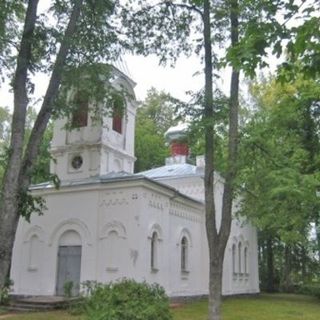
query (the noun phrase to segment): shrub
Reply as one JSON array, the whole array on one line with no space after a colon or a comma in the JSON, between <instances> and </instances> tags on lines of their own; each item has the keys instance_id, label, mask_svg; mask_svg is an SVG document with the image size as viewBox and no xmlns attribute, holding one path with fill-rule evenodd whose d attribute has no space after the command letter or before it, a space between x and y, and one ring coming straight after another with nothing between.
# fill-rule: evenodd
<instances>
[{"instance_id":1,"label":"shrub","mask_svg":"<svg viewBox=\"0 0 320 320\"><path fill-rule=\"evenodd\" d=\"M73 281L66 281L63 286L64 292L64 296L68 298L71 298L72 296L73 285Z\"/></svg>"},{"instance_id":2,"label":"shrub","mask_svg":"<svg viewBox=\"0 0 320 320\"><path fill-rule=\"evenodd\" d=\"M85 300L83 307L87 319L94 320L171 320L172 316L169 309L169 301L163 288L156 284L138 283L133 280L125 279L115 283L103 284L96 284L90 287L91 294Z\"/></svg>"},{"instance_id":3,"label":"shrub","mask_svg":"<svg viewBox=\"0 0 320 320\"><path fill-rule=\"evenodd\" d=\"M314 296L320 299L320 283L312 283L310 284L302 285L299 290L299 292L303 294L310 295Z\"/></svg>"},{"instance_id":4,"label":"shrub","mask_svg":"<svg viewBox=\"0 0 320 320\"><path fill-rule=\"evenodd\" d=\"M13 281L10 279L6 279L4 286L1 288L0 289L0 305L5 305L9 303L10 298L10 294L11 286L13 285Z\"/></svg>"}]
</instances>

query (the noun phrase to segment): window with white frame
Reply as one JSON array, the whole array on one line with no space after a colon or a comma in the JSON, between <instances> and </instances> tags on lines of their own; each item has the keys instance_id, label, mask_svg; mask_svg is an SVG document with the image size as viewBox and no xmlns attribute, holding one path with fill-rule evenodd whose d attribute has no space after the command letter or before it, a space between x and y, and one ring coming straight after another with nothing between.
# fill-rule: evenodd
<instances>
[{"instance_id":1,"label":"window with white frame","mask_svg":"<svg viewBox=\"0 0 320 320\"><path fill-rule=\"evenodd\" d=\"M188 240L186 236L183 236L181 240L181 271L187 271L188 265Z\"/></svg>"},{"instance_id":2,"label":"window with white frame","mask_svg":"<svg viewBox=\"0 0 320 320\"><path fill-rule=\"evenodd\" d=\"M248 249L246 246L244 249L244 273L247 274L248 274Z\"/></svg>"},{"instance_id":3,"label":"window with white frame","mask_svg":"<svg viewBox=\"0 0 320 320\"><path fill-rule=\"evenodd\" d=\"M155 230L152 234L151 241L151 248L150 261L150 265L152 270L157 270L157 260L158 242L158 235L156 231Z\"/></svg>"},{"instance_id":4,"label":"window with white frame","mask_svg":"<svg viewBox=\"0 0 320 320\"><path fill-rule=\"evenodd\" d=\"M31 271L36 271L38 267L39 257L39 237L35 234L30 238L29 257L29 263L28 270Z\"/></svg>"},{"instance_id":5,"label":"window with white frame","mask_svg":"<svg viewBox=\"0 0 320 320\"><path fill-rule=\"evenodd\" d=\"M238 247L238 271L240 275L242 272L242 261L241 256L242 248L242 244L243 243L239 242Z\"/></svg>"},{"instance_id":6,"label":"window with white frame","mask_svg":"<svg viewBox=\"0 0 320 320\"><path fill-rule=\"evenodd\" d=\"M236 274L236 246L234 243L232 246L232 266L233 274Z\"/></svg>"},{"instance_id":7,"label":"window with white frame","mask_svg":"<svg viewBox=\"0 0 320 320\"><path fill-rule=\"evenodd\" d=\"M118 262L119 254L119 236L116 230L110 230L108 234L106 246L107 256L107 271L111 271L113 272L117 271L119 266Z\"/></svg>"}]
</instances>

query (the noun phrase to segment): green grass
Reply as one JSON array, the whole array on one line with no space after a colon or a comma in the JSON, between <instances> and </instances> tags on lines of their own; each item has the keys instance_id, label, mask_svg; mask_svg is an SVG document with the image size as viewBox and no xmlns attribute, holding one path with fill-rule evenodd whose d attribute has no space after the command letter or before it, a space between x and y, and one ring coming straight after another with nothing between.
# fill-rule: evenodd
<instances>
[{"instance_id":1,"label":"green grass","mask_svg":"<svg viewBox=\"0 0 320 320\"><path fill-rule=\"evenodd\" d=\"M320 320L320 300L312 297L299 295L277 294L261 294L260 296L252 297L239 297L227 298L223 303L222 312L223 316L223 320L306 320ZM175 320L207 320L207 305L206 301L199 302L190 304L180 309L173 310Z\"/></svg>"},{"instance_id":2,"label":"green grass","mask_svg":"<svg viewBox=\"0 0 320 320\"><path fill-rule=\"evenodd\" d=\"M70 320L82 320L85 318L78 316L73 316L68 313L69 312L63 311L47 311L49 312L24 313L13 315L8 315L8 317L2 318L0 315L0 320L7 320L5 319L12 320Z\"/></svg>"},{"instance_id":3,"label":"green grass","mask_svg":"<svg viewBox=\"0 0 320 320\"><path fill-rule=\"evenodd\" d=\"M1 315L7 312L5 308L1 306L0 307L0 315Z\"/></svg>"},{"instance_id":4,"label":"green grass","mask_svg":"<svg viewBox=\"0 0 320 320\"><path fill-rule=\"evenodd\" d=\"M320 320L320 300L312 297L300 295L276 294L261 294L260 296L252 297L238 297L228 298L224 301L222 310L223 314L223 320ZM207 320L207 301L201 301L188 304L173 310L174 320ZM58 311L59 312L35 313L21 314L8 317L8 320L81 320L85 319L78 316L72 316L66 312Z\"/></svg>"}]
</instances>

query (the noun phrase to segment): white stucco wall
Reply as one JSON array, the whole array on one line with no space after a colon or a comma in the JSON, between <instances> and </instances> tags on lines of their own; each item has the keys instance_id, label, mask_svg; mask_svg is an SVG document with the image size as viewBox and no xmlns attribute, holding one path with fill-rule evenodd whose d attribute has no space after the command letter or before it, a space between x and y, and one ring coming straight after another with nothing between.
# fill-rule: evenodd
<instances>
[{"instance_id":1,"label":"white stucco wall","mask_svg":"<svg viewBox=\"0 0 320 320\"><path fill-rule=\"evenodd\" d=\"M54 295L56 291L59 245L82 245L80 281L94 280L100 282L114 281L123 277L135 279L139 281L156 282L163 286L170 296L187 296L208 294L208 251L203 204L190 198L204 201L204 189L202 176L168 177L158 181L172 187L167 187L146 179L131 176L126 179L115 180L111 179L101 183L92 183L92 177L120 171L133 172L134 156L134 135L136 104L134 100L133 83L117 71L113 86L118 89L124 89L128 91L126 114L123 120L124 131L120 134L112 130L112 121L110 117L104 117L102 126L96 124L88 117L88 126L70 131L63 130L67 119L56 120L54 127L54 135L51 147L53 156L57 160L51 162L51 172L57 174L66 186L57 190L48 188L33 190L34 194L45 197L47 209L42 216L32 215L30 224L20 218L13 253L11 277L14 281L14 293L29 295ZM259 291L256 229L249 224L245 224L234 219L226 250L223 273L223 294L255 293ZM233 271L232 246L238 246L239 242L248 249L248 272L244 274L238 270ZM216 174L215 195L218 228L220 224L223 182L220 176ZM187 270L181 270L181 240L184 235L187 240ZM153 232L157 232L156 253L156 266L151 269L151 239ZM76 155L81 155L83 160L82 166L77 170L71 167L71 160Z\"/></svg>"},{"instance_id":2,"label":"white stucco wall","mask_svg":"<svg viewBox=\"0 0 320 320\"><path fill-rule=\"evenodd\" d=\"M223 272L223 295L255 293L259 292L258 256L257 237L257 231L251 224L239 219L235 217L232 222L231 233L226 247ZM162 183L175 188L182 193L199 200L204 201L204 189L203 178L200 176L170 177L165 177L157 180ZM215 197L216 217L217 227L220 228L222 207L223 186L223 179L217 174L215 174L215 184L214 189ZM235 263L238 267L239 261L238 246L241 241L241 260L242 270L244 267L244 249L247 248L247 266L248 272L245 274L236 268L236 273L233 272L232 249L232 245L235 244L237 248L237 253L235 259ZM208 261L207 241L206 236L202 237L202 248L206 248L203 255L203 261ZM204 236L206 232L203 220L203 234ZM236 204L233 208L234 215L236 212ZM208 267L203 273L208 275ZM208 277L206 281L208 284Z\"/></svg>"},{"instance_id":3,"label":"white stucco wall","mask_svg":"<svg viewBox=\"0 0 320 320\"><path fill-rule=\"evenodd\" d=\"M201 280L203 273L202 243L201 238L203 218L202 204L177 196L173 190L167 190L162 187L150 188L149 183L145 183L140 186L126 186L126 183L117 184L107 185L72 187L40 192L46 200L46 204L49 209L41 216L32 216L30 224L21 219L19 223L14 249L11 275L14 281L14 293L32 295L53 295L56 291L57 267L57 255L59 243L62 235L67 231L75 231L81 238L82 249L81 270L81 282L88 280L95 280L101 282L108 282L124 277L133 278L139 281L157 282L166 288L168 294L176 295L192 295L206 292L206 283L205 278ZM180 244L181 236L186 230L190 238L190 246L188 259L190 272L182 277L180 267ZM153 230L157 230L159 234L159 243L157 255L157 272L151 269L150 262L151 242L150 237ZM116 253L117 261L110 266L108 258L108 233L114 231L119 235ZM33 259L33 265L30 265L30 239L35 236L40 239L37 251L37 257Z\"/></svg>"},{"instance_id":4,"label":"white stucco wall","mask_svg":"<svg viewBox=\"0 0 320 320\"><path fill-rule=\"evenodd\" d=\"M208 284L208 251L205 230L203 205L178 195L174 191L149 182L133 181L125 181L112 183L63 188L59 190L35 191L45 197L48 209L43 216L32 216L30 224L21 219L19 223L14 250L11 276L14 281L14 293L32 295L53 295L56 291L57 267L57 255L60 238L67 231L74 231L80 235L82 247L81 272L81 282L88 280L95 280L99 282L109 282L125 277L162 285L170 296L186 296L207 294ZM255 230L249 225L240 228L240 223L233 222L231 236L227 246L224 267L223 294L229 294L258 292L257 254ZM248 275L234 275L232 269L232 244L240 241L249 244ZM157 231L159 238L157 249L157 270L151 269L150 261L152 231ZM188 240L188 261L187 272L181 272L181 239L184 234ZM36 236L39 240L36 246L36 255L32 257L32 244ZM116 240L116 250L112 249L110 242Z\"/></svg>"}]
</instances>

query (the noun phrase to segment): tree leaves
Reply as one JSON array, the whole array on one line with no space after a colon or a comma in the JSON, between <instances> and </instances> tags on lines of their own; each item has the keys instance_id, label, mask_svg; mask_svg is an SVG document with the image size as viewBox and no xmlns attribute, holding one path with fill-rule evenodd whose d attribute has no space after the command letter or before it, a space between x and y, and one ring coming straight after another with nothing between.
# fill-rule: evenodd
<instances>
[{"instance_id":1,"label":"tree leaves","mask_svg":"<svg viewBox=\"0 0 320 320\"><path fill-rule=\"evenodd\" d=\"M176 107L181 102L164 92L159 92L152 87L148 92L147 96L141 107L138 109L136 119L135 146L135 154L137 158L135 165L135 171L137 172L153 168L154 167L163 165L165 161L165 158L169 156L169 150L164 137L165 132L172 126L176 125L178 122L176 115Z\"/></svg>"},{"instance_id":2,"label":"tree leaves","mask_svg":"<svg viewBox=\"0 0 320 320\"><path fill-rule=\"evenodd\" d=\"M314 164L319 158L319 143L317 125L319 118L314 116L310 106L320 98L316 90L312 96L310 89L315 85L315 81L306 81L301 78L293 84L282 85L273 81L259 85L257 100L259 111L253 116L251 121L242 134L241 148L242 160L240 175L241 184L245 184L242 213L250 217L259 228L274 233L287 244L306 241L310 224L314 219L315 207L320 204L315 192L320 176L319 171ZM314 142L309 144L309 140Z\"/></svg>"}]
</instances>

